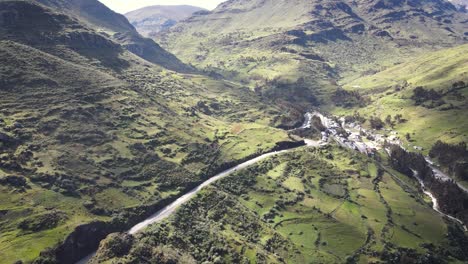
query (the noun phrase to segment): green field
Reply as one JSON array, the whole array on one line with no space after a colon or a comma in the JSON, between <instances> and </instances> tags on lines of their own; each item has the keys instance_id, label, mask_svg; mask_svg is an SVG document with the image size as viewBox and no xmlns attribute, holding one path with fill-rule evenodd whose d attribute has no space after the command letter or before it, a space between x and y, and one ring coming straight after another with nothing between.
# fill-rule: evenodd
<instances>
[{"instance_id":1,"label":"green field","mask_svg":"<svg viewBox=\"0 0 468 264\"><path fill-rule=\"evenodd\" d=\"M154 261L183 254L198 262L208 261L218 263L260 263L266 261L270 263L341 263L352 260L361 263L372 261L387 261L390 256L400 256L401 252L413 252L407 257L415 261L427 254L439 260L455 261L457 248L447 247L450 242L447 236L449 224L425 202L415 183L401 186L393 177L407 177L382 170L378 164L368 158L334 146L330 146L323 149L305 148L271 158L226 178L208 187L166 221L152 226L137 236L131 247L119 256L107 253L113 251L103 245L94 263L112 263L116 261L127 263L143 261L141 253L144 248L160 248L160 255L148 253L145 258ZM118 239L113 238L104 243L114 245ZM323 158L331 153L335 159ZM433 245L434 251L423 245ZM445 249L452 253L440 254ZM365 171L370 176L361 176ZM339 188L345 191L335 191Z\"/></svg>"}]
</instances>

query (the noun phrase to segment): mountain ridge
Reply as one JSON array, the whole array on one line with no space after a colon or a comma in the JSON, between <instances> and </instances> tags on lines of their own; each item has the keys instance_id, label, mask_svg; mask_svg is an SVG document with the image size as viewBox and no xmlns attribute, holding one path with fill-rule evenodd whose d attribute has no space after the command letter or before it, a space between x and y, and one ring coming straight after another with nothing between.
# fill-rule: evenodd
<instances>
[{"instance_id":1,"label":"mountain ridge","mask_svg":"<svg viewBox=\"0 0 468 264\"><path fill-rule=\"evenodd\" d=\"M144 59L156 64L161 65L169 69L178 71L189 72L193 70L191 67L184 64L176 57L162 48L152 40L142 37L124 16L114 12L97 0L81 0L75 1L65 0L39 0L38 2L44 5L57 10L68 15L79 19L103 34L110 35L111 39L124 47L131 52Z\"/></svg>"},{"instance_id":2,"label":"mountain ridge","mask_svg":"<svg viewBox=\"0 0 468 264\"><path fill-rule=\"evenodd\" d=\"M159 32L171 28L178 22L189 17L196 12L207 11L206 9L194 6L186 5L155 5L146 7L126 13L125 15L132 24L143 35L147 37L155 36Z\"/></svg>"},{"instance_id":3,"label":"mountain ridge","mask_svg":"<svg viewBox=\"0 0 468 264\"><path fill-rule=\"evenodd\" d=\"M208 72L215 72L227 78L248 84L251 88L260 87L275 93L280 89L269 89L267 83L261 80L283 79L283 83L294 83L302 77L317 91L313 93L320 95L320 88L340 79L329 75L337 73L343 77L351 78L373 69L387 66L400 62L412 54L457 45L466 42L465 29L466 15L460 12L449 2L441 0L423 1L380 1L372 0L350 1L273 1L228 1L221 4L214 10L208 13L196 15L180 23L173 28L157 36L162 46L171 51L184 61ZM190 43L199 43L196 47ZM311 75L318 77L312 80Z\"/></svg>"}]
</instances>

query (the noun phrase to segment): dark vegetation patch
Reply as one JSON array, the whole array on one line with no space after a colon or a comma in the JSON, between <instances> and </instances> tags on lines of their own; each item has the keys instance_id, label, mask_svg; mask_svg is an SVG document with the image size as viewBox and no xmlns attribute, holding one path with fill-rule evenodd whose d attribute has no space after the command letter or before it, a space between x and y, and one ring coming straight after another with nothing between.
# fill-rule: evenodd
<instances>
[{"instance_id":1,"label":"dark vegetation patch","mask_svg":"<svg viewBox=\"0 0 468 264\"><path fill-rule=\"evenodd\" d=\"M344 108L363 107L368 104L369 100L365 98L357 91L350 91L339 88L333 93L332 98L331 97L333 103L337 106L344 107Z\"/></svg>"},{"instance_id":2,"label":"dark vegetation patch","mask_svg":"<svg viewBox=\"0 0 468 264\"><path fill-rule=\"evenodd\" d=\"M446 213L459 218L465 223L468 221L468 194L457 185L453 180L439 179L428 164L422 154L407 151L396 145L390 146L391 156L391 165L393 168L410 177L416 177L420 178L431 192L437 199L441 210ZM438 146L443 148L441 144Z\"/></svg>"},{"instance_id":3,"label":"dark vegetation patch","mask_svg":"<svg viewBox=\"0 0 468 264\"><path fill-rule=\"evenodd\" d=\"M466 143L462 142L458 144L451 144L445 143L441 141L437 141L433 146L430 151L429 156L435 159L452 175L460 179L464 180L468 180L468 151Z\"/></svg>"},{"instance_id":4,"label":"dark vegetation patch","mask_svg":"<svg viewBox=\"0 0 468 264\"><path fill-rule=\"evenodd\" d=\"M35 232L51 229L57 227L61 223L69 218L64 212L57 210L52 210L52 211L36 215L31 216L21 221L17 226L24 231Z\"/></svg>"},{"instance_id":5,"label":"dark vegetation patch","mask_svg":"<svg viewBox=\"0 0 468 264\"><path fill-rule=\"evenodd\" d=\"M21 176L10 175L6 176L0 177L0 184L2 185L6 185L11 186L17 188L28 188L29 186L27 182L26 178L25 178Z\"/></svg>"}]
</instances>

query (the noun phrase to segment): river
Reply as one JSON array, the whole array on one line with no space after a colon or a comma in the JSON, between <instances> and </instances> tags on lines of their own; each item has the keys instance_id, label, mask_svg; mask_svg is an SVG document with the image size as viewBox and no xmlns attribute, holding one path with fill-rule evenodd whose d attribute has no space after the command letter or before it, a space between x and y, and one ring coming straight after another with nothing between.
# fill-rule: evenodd
<instances>
[{"instance_id":1,"label":"river","mask_svg":"<svg viewBox=\"0 0 468 264\"><path fill-rule=\"evenodd\" d=\"M181 206L189 201L199 192L205 187L210 185L215 182L232 174L237 171L244 169L269 157L275 156L293 150L288 148L288 150L276 151L264 154L222 172L210 178L204 182L154 214L145 220L132 227L128 232L130 234L135 234L146 228L150 225L155 223L160 222L169 217ZM358 142L340 137L337 131L340 126L338 123L317 112L312 113L306 113L304 123L300 128L305 129L310 128L313 116L318 116L321 120L323 125L328 129L327 136L320 141L305 140L306 145L309 147L316 147L324 144L328 137L334 137L338 144L361 152L365 152L360 145L364 142ZM439 210L437 199L426 189L423 182L415 175L420 183L424 193L430 197L433 203L433 209L437 212L446 217L461 224L467 232L467 228L462 221L444 213ZM79 264L87 264L97 252L94 252L76 263Z\"/></svg>"},{"instance_id":2,"label":"river","mask_svg":"<svg viewBox=\"0 0 468 264\"><path fill-rule=\"evenodd\" d=\"M360 152L365 154L369 154L366 150L376 148L382 148L381 144L375 140L370 140L367 144L361 140L357 141L360 138L356 132L352 132L346 125L344 121L340 124L318 112L311 113L310 119L314 116L320 117L323 126L327 128L326 137L333 137L337 143L344 147L346 147ZM440 210L438 201L434 195L427 189L422 179L418 176L416 171L414 171L414 176L420 184L422 191L431 198L433 205L433 210L434 210L443 216L461 225L466 233L468 231L467 226L459 219L444 213ZM434 166L433 162L426 158L426 161L432 170L435 178L444 181L454 180ZM340 127L346 130L351 135L347 137L342 136L337 132ZM369 134L374 138L381 138L381 136L365 130L365 133ZM468 192L467 188L455 181L456 183L463 191ZM398 140L394 140L393 144L397 144L401 147L401 142Z\"/></svg>"}]
</instances>

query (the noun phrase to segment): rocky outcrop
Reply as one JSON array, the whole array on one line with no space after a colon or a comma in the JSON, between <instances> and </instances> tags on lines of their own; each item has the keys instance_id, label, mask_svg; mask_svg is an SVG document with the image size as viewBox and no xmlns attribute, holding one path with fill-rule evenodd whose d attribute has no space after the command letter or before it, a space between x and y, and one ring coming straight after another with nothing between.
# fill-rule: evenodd
<instances>
[{"instance_id":1,"label":"rocky outcrop","mask_svg":"<svg viewBox=\"0 0 468 264\"><path fill-rule=\"evenodd\" d=\"M120 231L117 227L109 223L101 221L96 221L91 223L79 226L75 229L59 247L55 250L56 258L59 263L74 263L96 250L98 248L100 241L104 239L107 235L111 233Z\"/></svg>"}]
</instances>

